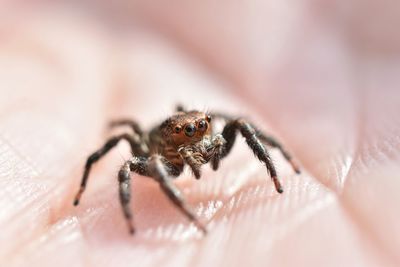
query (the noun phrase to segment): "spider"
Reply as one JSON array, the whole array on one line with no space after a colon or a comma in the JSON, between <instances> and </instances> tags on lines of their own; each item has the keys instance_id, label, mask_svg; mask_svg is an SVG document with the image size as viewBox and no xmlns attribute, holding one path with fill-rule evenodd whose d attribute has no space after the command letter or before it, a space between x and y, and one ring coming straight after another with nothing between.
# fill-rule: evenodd
<instances>
[{"instance_id":1,"label":"spider","mask_svg":"<svg viewBox=\"0 0 400 267\"><path fill-rule=\"evenodd\" d=\"M213 170L217 170L222 159L228 155L234 144L238 131L245 139L247 144L259 160L264 163L278 193L283 193L283 189L277 175L275 167L265 146L266 145L279 149L285 159L289 162L296 173L300 173L300 169L294 162L291 156L277 140L255 128L251 123L241 118L236 118L220 113L210 113L193 110L187 111L182 106L178 106L174 114L148 132L144 132L136 122L131 120L120 120L111 122L110 127L128 126L132 129L132 133L127 133L111 137L103 146L88 157L85 166L80 188L74 199L74 206L78 205L81 197L86 187L92 165L106 154L122 140L126 140L130 145L132 157L123 164L118 173L119 189L119 196L124 216L131 234L135 232L130 204L131 194L131 172L152 178L158 183L161 189L178 209L204 233L206 233L206 228L197 218L193 210L187 205L181 192L172 182L172 178L178 177L182 172L186 164L190 167L196 179L201 179L201 166L209 162ZM226 123L221 134L213 134L212 129L214 118L222 120Z\"/></svg>"}]
</instances>

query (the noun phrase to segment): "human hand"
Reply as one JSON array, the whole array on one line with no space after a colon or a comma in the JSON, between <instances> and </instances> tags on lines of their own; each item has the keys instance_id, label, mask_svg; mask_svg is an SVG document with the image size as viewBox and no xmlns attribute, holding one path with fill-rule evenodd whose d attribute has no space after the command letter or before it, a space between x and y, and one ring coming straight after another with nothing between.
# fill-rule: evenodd
<instances>
[{"instance_id":1,"label":"human hand","mask_svg":"<svg viewBox=\"0 0 400 267\"><path fill-rule=\"evenodd\" d=\"M1 129L0 201L1 207L0 263L4 266L77 266L83 265L104 266L264 266L268 265L395 266L400 262L397 253L400 241L397 205L399 194L399 120L398 61L393 62L396 40L389 42L384 38L373 48L361 46L359 42L346 40L347 31L335 36L326 25L312 27L308 18L318 19L318 14L289 13L294 20L277 42L269 45L271 30L253 24L254 13L249 14L242 29L234 21L243 9L239 5L232 15L232 30L225 35L208 25L223 25L220 21L205 19L206 11L193 14L194 25L178 23L184 18L174 16L174 9L165 8L160 12L138 1L134 6L146 15L153 28L168 32L175 42L138 29L116 35L101 21L61 10L19 11L24 20L10 18L1 33L5 41L0 45ZM278 195L264 169L242 142L238 141L234 150L216 173L205 168L203 178L197 182L188 173L175 181L209 227L209 234L203 238L170 203L150 179L133 176L132 206L137 233L133 237L128 234L118 201L116 175L119 165L130 155L123 144L95 166L80 206L76 208L71 205L86 157L106 139L105 126L110 119L128 115L149 127L169 114L177 102L193 107L218 109L254 118L262 128L279 136L303 165L303 174L297 177L276 151L272 153L285 189L284 195ZM200 10L186 6L185 19L191 19L190 10ZM261 35L268 40L259 44L253 39ZM283 13L292 10L270 3ZM277 25L280 17L266 16ZM253 11L263 19L262 8ZM174 45L180 43L187 50L183 52Z\"/></svg>"}]
</instances>

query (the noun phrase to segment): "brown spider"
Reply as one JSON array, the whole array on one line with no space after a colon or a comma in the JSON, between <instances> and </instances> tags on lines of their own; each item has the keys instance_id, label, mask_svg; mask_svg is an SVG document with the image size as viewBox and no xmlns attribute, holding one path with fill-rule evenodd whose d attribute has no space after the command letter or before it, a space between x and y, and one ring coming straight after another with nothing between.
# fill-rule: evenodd
<instances>
[{"instance_id":1,"label":"brown spider","mask_svg":"<svg viewBox=\"0 0 400 267\"><path fill-rule=\"evenodd\" d=\"M121 139L129 142L133 156L123 164L118 174L120 202L131 234L135 231L133 224L130 206L131 188L130 173L134 172L154 179L159 183L160 187L173 203L177 207L201 230L206 234L206 228L200 223L192 210L185 202L183 195L173 183L171 178L180 176L186 163L189 166L197 180L201 177L200 167L210 161L213 170L217 170L221 159L228 155L235 141L238 130L258 159L264 163L274 183L277 192L283 193L283 189L277 177L277 173L264 144L278 148L286 159L290 162L295 172L300 173L299 169L292 160L290 154L272 137L265 134L258 130L250 123L243 119L234 119L226 115L215 113L207 113L196 111L185 111L182 107L178 107L176 113L148 132L143 132L136 122L129 120L120 120L111 123L111 127L126 125L132 127L133 133L127 133L112 137L98 150L89 156L86 163L80 189L75 198L74 205L78 205L82 194L85 189L92 164L96 162L119 143ZM212 135L212 118L218 118L224 120L226 124L221 134Z\"/></svg>"}]
</instances>

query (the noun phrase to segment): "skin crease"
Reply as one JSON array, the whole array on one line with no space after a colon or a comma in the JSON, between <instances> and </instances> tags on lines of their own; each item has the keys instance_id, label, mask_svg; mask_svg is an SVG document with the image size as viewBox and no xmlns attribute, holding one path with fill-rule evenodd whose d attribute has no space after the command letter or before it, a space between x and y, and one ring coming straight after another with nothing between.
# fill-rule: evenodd
<instances>
[{"instance_id":1,"label":"skin crease","mask_svg":"<svg viewBox=\"0 0 400 267\"><path fill-rule=\"evenodd\" d=\"M87 2L78 11L70 6L25 6L15 1L3 4L0 34L0 219L0 266L162 266L398 266L400 262L399 202L400 174L399 159L400 113L399 68L400 41L392 25L398 25L400 16L391 15L395 9L383 1L378 11L373 1L355 1L348 6L340 2L305 1L293 6L277 1L254 1L252 5L200 2L195 5L180 1L152 6L145 1L119 2L111 6L105 2ZM120 116L136 118L146 129L165 118L177 103L200 109L215 109L249 117L263 129L278 136L302 165L303 175L295 175L276 150L270 150L285 189L284 195L277 194L266 172L239 137L232 153L222 163L218 173L204 167L202 180L196 181L188 172L175 181L210 231L205 238L170 204L153 181L139 176L132 176L132 206L137 233L133 238L128 233L118 200L116 173L123 162L129 155L126 144L122 144L95 166L79 208L72 207L73 196L78 187L86 157L103 143L110 134L105 127L109 120ZM136 16L140 22L131 24Z\"/></svg>"}]
</instances>

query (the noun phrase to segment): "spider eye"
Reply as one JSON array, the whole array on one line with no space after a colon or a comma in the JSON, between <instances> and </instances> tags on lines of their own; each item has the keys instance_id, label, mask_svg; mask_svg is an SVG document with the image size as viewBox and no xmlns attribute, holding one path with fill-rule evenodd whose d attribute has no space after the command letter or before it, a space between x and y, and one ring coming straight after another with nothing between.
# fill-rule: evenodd
<instances>
[{"instance_id":1,"label":"spider eye","mask_svg":"<svg viewBox=\"0 0 400 267\"><path fill-rule=\"evenodd\" d=\"M206 118L207 121L210 122L211 122L212 117L209 115L207 115Z\"/></svg>"},{"instance_id":2,"label":"spider eye","mask_svg":"<svg viewBox=\"0 0 400 267\"><path fill-rule=\"evenodd\" d=\"M208 127L207 122L204 120L200 120L198 124L198 129L201 131L205 131Z\"/></svg>"},{"instance_id":3,"label":"spider eye","mask_svg":"<svg viewBox=\"0 0 400 267\"><path fill-rule=\"evenodd\" d=\"M188 137L192 137L195 134L196 128L193 124L188 124L185 128L185 133Z\"/></svg>"},{"instance_id":4,"label":"spider eye","mask_svg":"<svg viewBox=\"0 0 400 267\"><path fill-rule=\"evenodd\" d=\"M177 126L176 125L174 129L175 133L179 133L182 129L182 127L178 125Z\"/></svg>"}]
</instances>

